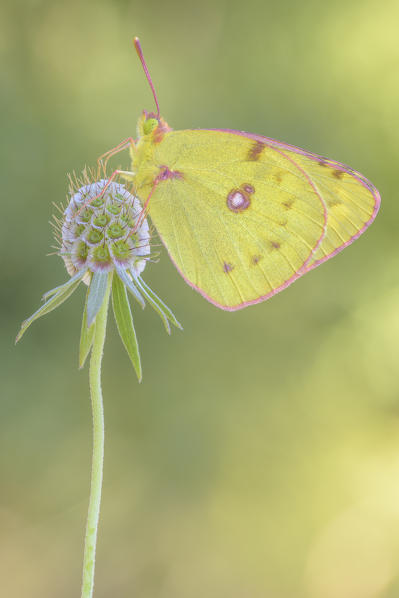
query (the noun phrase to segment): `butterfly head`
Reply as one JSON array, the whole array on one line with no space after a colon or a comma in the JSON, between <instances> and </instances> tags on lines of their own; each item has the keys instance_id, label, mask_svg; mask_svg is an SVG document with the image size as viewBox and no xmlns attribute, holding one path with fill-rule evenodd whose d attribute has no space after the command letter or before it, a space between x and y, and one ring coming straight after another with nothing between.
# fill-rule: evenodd
<instances>
[{"instance_id":1,"label":"butterfly head","mask_svg":"<svg viewBox=\"0 0 399 598\"><path fill-rule=\"evenodd\" d=\"M158 143L162 140L165 133L171 130L171 129L163 118L159 116L152 112L150 113L144 110L138 122L138 137L146 137L155 143Z\"/></svg>"}]
</instances>

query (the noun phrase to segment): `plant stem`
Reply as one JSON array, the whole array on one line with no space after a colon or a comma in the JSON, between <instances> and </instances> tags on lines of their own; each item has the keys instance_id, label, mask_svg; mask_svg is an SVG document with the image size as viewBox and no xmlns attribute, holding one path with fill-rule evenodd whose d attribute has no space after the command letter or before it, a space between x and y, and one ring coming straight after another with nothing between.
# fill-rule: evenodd
<instances>
[{"instance_id":1,"label":"plant stem","mask_svg":"<svg viewBox=\"0 0 399 598\"><path fill-rule=\"evenodd\" d=\"M107 316L112 280L111 272L108 277L107 288L102 305L96 317L95 324L95 330L90 363L89 376L93 423L93 448L90 495L85 540L81 598L92 598L94 585L95 555L101 498L103 471L104 449L104 416L101 383L101 367L106 331Z\"/></svg>"}]
</instances>

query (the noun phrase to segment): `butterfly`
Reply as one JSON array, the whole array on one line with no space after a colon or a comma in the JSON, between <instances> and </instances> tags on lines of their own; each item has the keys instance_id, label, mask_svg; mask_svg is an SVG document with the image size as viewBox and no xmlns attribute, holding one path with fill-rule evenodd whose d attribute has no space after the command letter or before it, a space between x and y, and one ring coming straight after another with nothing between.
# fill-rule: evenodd
<instances>
[{"instance_id":1,"label":"butterfly","mask_svg":"<svg viewBox=\"0 0 399 598\"><path fill-rule=\"evenodd\" d=\"M109 152L107 156L129 147L131 159L131 171L114 171L132 182L135 193L142 202L144 215L148 213L175 266L188 284L217 307L232 311L263 301L289 286L292 282L338 253L360 236L373 221L379 208L380 198L378 191L363 175L340 163L288 144L259 135L234 130L214 129L172 130L160 115L158 101L139 41L136 37L134 43L155 100L157 113L144 111L138 122L138 140L129 138Z\"/></svg>"}]
</instances>

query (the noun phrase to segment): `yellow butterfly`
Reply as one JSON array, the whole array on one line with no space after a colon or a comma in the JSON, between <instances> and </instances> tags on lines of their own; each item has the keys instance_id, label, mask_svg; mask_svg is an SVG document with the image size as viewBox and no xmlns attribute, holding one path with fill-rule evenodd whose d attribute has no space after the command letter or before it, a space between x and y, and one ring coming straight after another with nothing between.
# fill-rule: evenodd
<instances>
[{"instance_id":1,"label":"yellow butterfly","mask_svg":"<svg viewBox=\"0 0 399 598\"><path fill-rule=\"evenodd\" d=\"M135 38L135 46L154 96L157 113L143 112L138 122L138 140L129 138L109 152L108 156L129 146L132 164L131 171L116 171L132 181L135 192L144 205L143 215L148 212L173 262L187 283L218 307L233 311L267 299L285 288L305 273L335 255L362 234L376 216L380 202L379 192L363 175L340 163L266 137L233 130L191 130L173 131L159 114L159 107L154 87L145 62L139 40Z\"/></svg>"}]
</instances>

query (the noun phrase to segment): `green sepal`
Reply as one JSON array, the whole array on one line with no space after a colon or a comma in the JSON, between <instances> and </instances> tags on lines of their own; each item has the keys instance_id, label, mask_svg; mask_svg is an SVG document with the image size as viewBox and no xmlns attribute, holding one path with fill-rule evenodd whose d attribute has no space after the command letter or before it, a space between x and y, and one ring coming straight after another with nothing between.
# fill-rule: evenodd
<instances>
[{"instance_id":1,"label":"green sepal","mask_svg":"<svg viewBox=\"0 0 399 598\"><path fill-rule=\"evenodd\" d=\"M87 321L87 305L90 288L90 286L87 290L84 309L83 314L81 330L80 342L79 353L79 369L83 368L86 360L90 352L93 342L95 330L95 322L90 326L88 326Z\"/></svg>"},{"instance_id":2,"label":"green sepal","mask_svg":"<svg viewBox=\"0 0 399 598\"><path fill-rule=\"evenodd\" d=\"M114 276L112 287L112 302L114 315L119 334L136 372L138 378L140 383L142 375L141 363L138 344L136 334L134 327L133 320L125 286L118 276Z\"/></svg>"},{"instance_id":3,"label":"green sepal","mask_svg":"<svg viewBox=\"0 0 399 598\"><path fill-rule=\"evenodd\" d=\"M82 279L85 274L86 274L87 270L81 270L74 274L66 283L65 283L56 287L52 290L48 291L43 295L42 300L46 301L47 299L56 294L63 289L65 289L75 282L76 281Z\"/></svg>"},{"instance_id":4,"label":"green sepal","mask_svg":"<svg viewBox=\"0 0 399 598\"><path fill-rule=\"evenodd\" d=\"M181 330L183 330L182 326L175 316L171 310L156 294L144 281L139 275L138 281L142 289L145 289L146 291L165 313L168 318L174 326Z\"/></svg>"},{"instance_id":5,"label":"green sepal","mask_svg":"<svg viewBox=\"0 0 399 598\"><path fill-rule=\"evenodd\" d=\"M31 324L36 320L52 311L62 304L75 290L81 282L81 277L74 280L71 284L61 285L60 290L45 303L38 310L22 323L21 328L16 338L16 342L18 342Z\"/></svg>"},{"instance_id":6,"label":"green sepal","mask_svg":"<svg viewBox=\"0 0 399 598\"><path fill-rule=\"evenodd\" d=\"M144 310L145 302L139 291L132 280L127 274L125 270L117 267L116 270L119 277L124 284L128 289L132 295L141 306Z\"/></svg>"},{"instance_id":7,"label":"green sepal","mask_svg":"<svg viewBox=\"0 0 399 598\"><path fill-rule=\"evenodd\" d=\"M90 327L93 323L102 304L106 293L107 287L108 275L112 276L112 273L104 272L94 272L89 287L89 291L87 299L87 325Z\"/></svg>"},{"instance_id":8,"label":"green sepal","mask_svg":"<svg viewBox=\"0 0 399 598\"><path fill-rule=\"evenodd\" d=\"M175 326L181 330L183 329L181 325L176 318L173 313L153 291L146 284L138 275L135 280L139 288L147 300L151 305L155 311L157 311L163 322L166 330L169 335L171 331L169 321Z\"/></svg>"}]
</instances>

